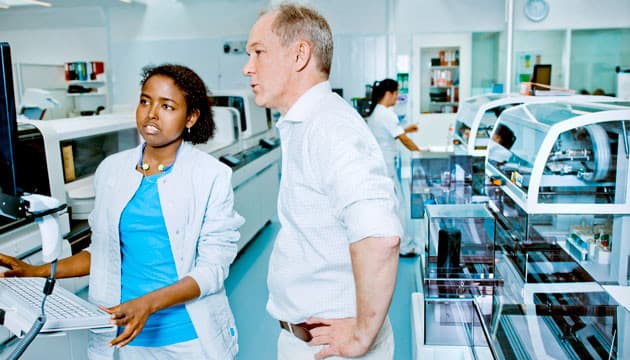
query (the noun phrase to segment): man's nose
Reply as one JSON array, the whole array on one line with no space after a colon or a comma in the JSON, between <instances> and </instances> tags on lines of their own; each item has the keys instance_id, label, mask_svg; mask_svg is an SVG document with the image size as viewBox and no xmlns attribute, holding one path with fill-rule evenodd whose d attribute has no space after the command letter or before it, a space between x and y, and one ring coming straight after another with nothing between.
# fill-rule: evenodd
<instances>
[{"instance_id":1,"label":"man's nose","mask_svg":"<svg viewBox=\"0 0 630 360\"><path fill-rule=\"evenodd\" d=\"M252 62L252 58L250 57L249 56L248 60L244 66L242 71L244 76L249 76L254 73L254 68Z\"/></svg>"}]
</instances>

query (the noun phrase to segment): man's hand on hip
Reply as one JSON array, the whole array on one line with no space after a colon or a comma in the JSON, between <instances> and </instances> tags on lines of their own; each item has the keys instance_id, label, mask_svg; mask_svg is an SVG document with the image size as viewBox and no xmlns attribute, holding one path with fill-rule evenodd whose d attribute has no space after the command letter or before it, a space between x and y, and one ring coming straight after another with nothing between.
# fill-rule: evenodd
<instances>
[{"instance_id":1,"label":"man's hand on hip","mask_svg":"<svg viewBox=\"0 0 630 360\"><path fill-rule=\"evenodd\" d=\"M367 353L371 345L371 339L361 333L358 328L356 318L331 319L313 318L309 318L305 323L312 324L320 323L326 325L311 329L310 333L314 337L308 344L312 346L321 345L325 346L315 355L315 359L319 360L333 356L349 357L349 358L361 356Z\"/></svg>"}]
</instances>

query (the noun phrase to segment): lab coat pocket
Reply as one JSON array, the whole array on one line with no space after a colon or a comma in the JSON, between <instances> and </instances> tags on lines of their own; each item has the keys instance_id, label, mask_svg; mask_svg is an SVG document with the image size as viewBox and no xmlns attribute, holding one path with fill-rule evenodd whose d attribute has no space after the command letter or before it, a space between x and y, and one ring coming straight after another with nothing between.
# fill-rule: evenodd
<instances>
[{"instance_id":1,"label":"lab coat pocket","mask_svg":"<svg viewBox=\"0 0 630 360\"><path fill-rule=\"evenodd\" d=\"M88 333L88 358L91 360L105 360L114 359L114 352L115 348L108 345L110 341L116 337L116 327L103 329L91 329Z\"/></svg>"},{"instance_id":2,"label":"lab coat pocket","mask_svg":"<svg viewBox=\"0 0 630 360\"><path fill-rule=\"evenodd\" d=\"M235 358L238 351L238 335L233 316L228 306L214 313L214 321L217 331L213 339L211 340L213 348L222 349L226 357L231 359Z\"/></svg>"}]
</instances>

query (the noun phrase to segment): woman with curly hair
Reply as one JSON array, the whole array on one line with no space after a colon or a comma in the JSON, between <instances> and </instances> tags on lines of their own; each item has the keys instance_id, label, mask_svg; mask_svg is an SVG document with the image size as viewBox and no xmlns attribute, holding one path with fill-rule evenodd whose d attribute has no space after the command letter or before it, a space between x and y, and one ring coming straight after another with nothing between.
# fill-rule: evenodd
<instances>
[{"instance_id":1,"label":"woman with curly hair","mask_svg":"<svg viewBox=\"0 0 630 360\"><path fill-rule=\"evenodd\" d=\"M57 278L90 275L89 300L111 315L111 323L117 327L110 332L90 333L88 353L90 359L113 358L116 352L119 359L233 359L238 351L236 328L223 285L237 252L238 230L244 220L234 211L230 169L208 154L194 148L191 144L204 143L213 135L214 127L207 87L195 72L183 66L168 64L143 69L140 97L136 112L137 129L145 142L138 147L109 156L99 166L95 175L95 207L89 218L93 241L88 249L60 261L56 271ZM0 254L0 264L10 269L2 276L49 276L51 265L34 266Z\"/></svg>"}]
</instances>

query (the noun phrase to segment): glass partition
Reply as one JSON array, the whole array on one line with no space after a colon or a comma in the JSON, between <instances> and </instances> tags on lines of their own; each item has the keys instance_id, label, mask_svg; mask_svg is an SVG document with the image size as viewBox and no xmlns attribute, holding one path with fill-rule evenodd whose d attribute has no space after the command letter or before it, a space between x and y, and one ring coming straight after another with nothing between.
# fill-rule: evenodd
<instances>
[{"instance_id":1,"label":"glass partition","mask_svg":"<svg viewBox=\"0 0 630 360\"><path fill-rule=\"evenodd\" d=\"M504 72L500 65L500 57L504 57L504 54L500 52L502 38L501 32L479 32L472 34L472 56L471 95L473 96L493 92L503 93L503 86L495 86L504 83Z\"/></svg>"},{"instance_id":2,"label":"glass partition","mask_svg":"<svg viewBox=\"0 0 630 360\"><path fill-rule=\"evenodd\" d=\"M571 38L571 51L570 66L571 72L569 86L573 89L590 93L615 95L616 89L616 67L630 65L630 29L590 29L586 30L573 30Z\"/></svg>"},{"instance_id":3,"label":"glass partition","mask_svg":"<svg viewBox=\"0 0 630 360\"><path fill-rule=\"evenodd\" d=\"M564 52L566 40L566 30L554 30L540 31L522 30L514 32L513 65L512 88L515 92L519 92L519 83L531 81L534 65L539 64L550 64L552 69L551 74L551 86L565 87L564 79L566 74L563 64Z\"/></svg>"}]
</instances>

